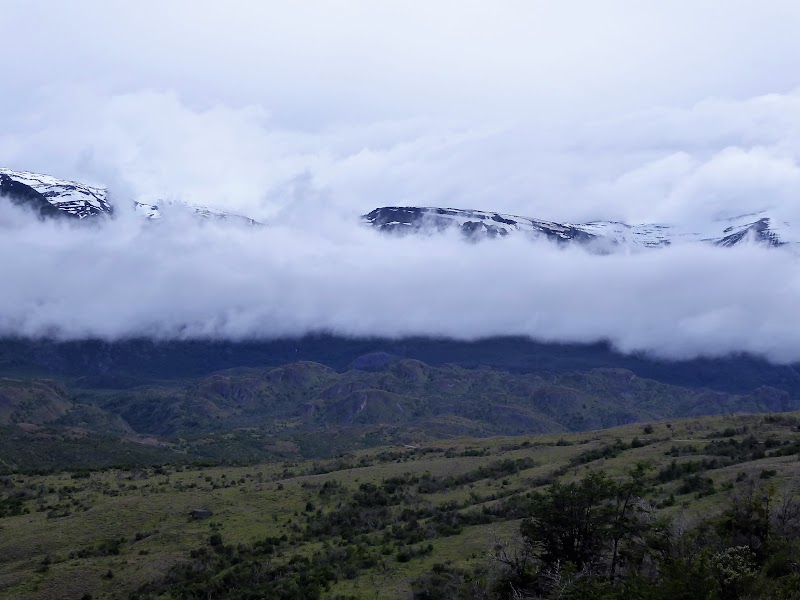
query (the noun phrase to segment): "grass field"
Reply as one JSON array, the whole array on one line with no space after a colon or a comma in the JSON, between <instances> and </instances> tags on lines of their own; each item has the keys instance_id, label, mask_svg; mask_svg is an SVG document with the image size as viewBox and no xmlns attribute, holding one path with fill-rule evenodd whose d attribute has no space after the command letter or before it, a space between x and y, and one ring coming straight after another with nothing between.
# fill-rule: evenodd
<instances>
[{"instance_id":1,"label":"grass field","mask_svg":"<svg viewBox=\"0 0 800 600\"><path fill-rule=\"evenodd\" d=\"M163 578L173 565L191 560L191 551L215 544L250 545L271 538L278 547L270 560L277 563L348 544L367 545L381 556L376 564L338 575L322 596L350 595L359 598L407 599L411 580L437 562L458 565L485 563L494 539L514 539L521 518L515 500L556 480L574 480L595 469L621 478L641 460L652 465L646 499L653 507L686 523L713 513L728 497L748 485L771 486L775 496L800 487L800 462L794 449L800 444L800 414L707 417L636 425L586 433L447 440L418 447L388 447L359 452L324 461L278 462L234 468L200 468L177 466L40 475L11 475L0 480L0 597L17 599L88 598L125 598L145 584ZM721 459L717 449L731 440L757 445L755 452ZM674 479L665 469L674 461L676 465L695 463L694 470ZM351 507L358 509L346 515L355 526L338 530L337 519ZM214 512L210 519L192 520L189 513L196 508ZM411 519L418 523L421 534L400 531ZM701 488L686 490L694 480L692 475L702 475Z\"/></svg>"}]
</instances>

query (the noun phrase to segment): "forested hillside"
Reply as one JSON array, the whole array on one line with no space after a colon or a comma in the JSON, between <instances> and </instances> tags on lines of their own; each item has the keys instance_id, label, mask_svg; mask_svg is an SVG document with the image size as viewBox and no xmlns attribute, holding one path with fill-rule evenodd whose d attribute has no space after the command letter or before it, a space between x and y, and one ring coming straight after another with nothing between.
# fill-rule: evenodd
<instances>
[{"instance_id":1,"label":"forested hillside","mask_svg":"<svg viewBox=\"0 0 800 600\"><path fill-rule=\"evenodd\" d=\"M431 366L416 360L380 356L342 372L318 363L303 361L272 368L237 368L194 379L176 378L114 386L116 380L89 377L50 379L24 377L0 378L0 426L6 432L0 441L0 457L5 471L154 464L169 460L180 462L206 461L244 464L277 458L328 457L359 449L395 443L417 444L455 436L480 436L585 431L654 420L716 414L780 412L800 409L800 395L766 385L741 393L673 385L642 377L629 370L600 368L584 371L540 371L524 373L488 368L467 369L456 365Z\"/></svg>"}]
</instances>

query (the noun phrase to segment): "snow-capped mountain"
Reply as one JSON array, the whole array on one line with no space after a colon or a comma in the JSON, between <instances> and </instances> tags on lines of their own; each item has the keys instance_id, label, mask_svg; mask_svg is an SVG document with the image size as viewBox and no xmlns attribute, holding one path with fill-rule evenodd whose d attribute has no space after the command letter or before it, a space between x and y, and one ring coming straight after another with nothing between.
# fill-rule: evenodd
<instances>
[{"instance_id":1,"label":"snow-capped mountain","mask_svg":"<svg viewBox=\"0 0 800 600\"><path fill-rule=\"evenodd\" d=\"M772 246L789 246L800 251L800 229L793 229L790 223L775 219L763 211L727 219L714 220L701 225L629 224L611 221L597 221L586 223L561 223L487 211L429 207L380 207L362 216L362 222L381 231L398 234L439 232L452 229L459 231L469 240L519 235L533 239L548 239L561 243L577 243L602 252L623 248L655 248L683 242L703 242L728 247L747 241L753 241ZM0 168L0 196L32 208L43 218L58 217L85 219L114 213L106 189L35 173ZM261 225L250 218L176 200L160 200L151 202L134 202L134 211L147 220L156 222L181 214L203 219L219 220L244 225Z\"/></svg>"},{"instance_id":2,"label":"snow-capped mountain","mask_svg":"<svg viewBox=\"0 0 800 600\"><path fill-rule=\"evenodd\" d=\"M0 168L0 194L15 203L33 208L42 217L69 217L83 219L100 215L113 213L113 208L110 202L105 188L91 186L46 175ZM134 201L134 209L136 213L150 220L158 221L165 217L164 213L173 214L181 213L208 219L232 221L243 224L255 225L259 223L247 217L227 213L207 207L171 200L166 200L153 204Z\"/></svg>"},{"instance_id":3,"label":"snow-capped mountain","mask_svg":"<svg viewBox=\"0 0 800 600\"><path fill-rule=\"evenodd\" d=\"M166 215L178 213L186 214L206 219L221 220L247 225L261 225L261 223L255 220L245 216L228 213L207 207L173 200L164 200L154 204L136 201L134 204L134 209L136 213L148 219L157 221L165 218Z\"/></svg>"},{"instance_id":4,"label":"snow-capped mountain","mask_svg":"<svg viewBox=\"0 0 800 600\"><path fill-rule=\"evenodd\" d=\"M72 181L62 180L46 175L0 168L0 194L10 197L14 201L37 207L43 216L55 216L59 214L49 210L45 202L57 209L63 215L82 219L92 216L112 212L112 208L107 199L107 191L102 188L94 187Z\"/></svg>"},{"instance_id":5,"label":"snow-capped mountain","mask_svg":"<svg viewBox=\"0 0 800 600\"><path fill-rule=\"evenodd\" d=\"M468 239L496 238L512 235L521 235L531 238L545 238L561 243L580 243L608 251L621 247L657 248L680 242L703 242L729 247L750 240L773 246L792 244L800 248L800 233L788 223L774 220L765 213L755 213L728 219L715 220L701 226L691 226L648 224L629 225L621 222L599 221L578 224L560 223L485 211L429 207L382 207L374 210L362 217L363 222L382 231L401 234L439 232L452 229L459 230Z\"/></svg>"}]
</instances>

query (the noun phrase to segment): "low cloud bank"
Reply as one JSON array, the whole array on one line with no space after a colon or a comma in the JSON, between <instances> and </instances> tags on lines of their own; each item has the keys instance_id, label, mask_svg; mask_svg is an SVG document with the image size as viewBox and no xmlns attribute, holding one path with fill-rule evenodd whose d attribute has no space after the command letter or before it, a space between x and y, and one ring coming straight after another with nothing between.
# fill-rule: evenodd
<instances>
[{"instance_id":1,"label":"low cloud bank","mask_svg":"<svg viewBox=\"0 0 800 600\"><path fill-rule=\"evenodd\" d=\"M168 339L254 339L328 332L348 336L442 336L466 340L502 335L525 335L541 341L582 342L608 341L623 352L643 351L661 357L686 358L748 352L779 362L800 361L800 324L795 315L800 302L800 270L796 254L752 245L726 249L702 245L681 245L659 250L599 256L582 250L516 238L470 244L453 235L399 238L382 235L350 220L330 218L320 222L287 221L259 229L177 218L163 223L146 223L123 211L116 219L94 225L41 222L4 203L0 207L0 279L0 335L69 339L96 337L112 340L140 336Z\"/></svg>"},{"instance_id":2,"label":"low cloud bank","mask_svg":"<svg viewBox=\"0 0 800 600\"><path fill-rule=\"evenodd\" d=\"M521 334L543 341L581 342L610 341L618 350L678 358L748 352L779 362L800 361L800 268L792 252L753 246L723 249L697 245L606 257L517 238L469 245L455 236L393 239L358 226L358 215L384 205L449 206L490 210L559 221L615 220L701 226L711 219L766 210L775 223L800 225L800 91L738 99L715 98L687 105L621 113L613 118L548 122L489 114L483 119L414 117L323 125L309 131L275 122L261 105L198 107L170 92L138 91L109 96L78 85L30 106L30 114L0 136L0 165L108 186L117 211L115 219L98 226L40 223L0 202L0 335L119 339L134 336L165 338L268 338L321 331L354 336L436 335L464 339ZM163 198L185 200L252 217L271 225L242 229L173 215L160 224L147 223L129 213L132 200L157 201Z\"/></svg>"}]
</instances>

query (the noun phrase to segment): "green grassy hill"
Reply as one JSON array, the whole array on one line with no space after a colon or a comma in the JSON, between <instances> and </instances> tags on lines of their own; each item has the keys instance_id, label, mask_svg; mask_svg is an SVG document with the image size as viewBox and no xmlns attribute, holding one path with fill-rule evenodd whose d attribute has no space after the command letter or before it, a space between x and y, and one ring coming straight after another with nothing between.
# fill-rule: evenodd
<instances>
[{"instance_id":1,"label":"green grassy hill","mask_svg":"<svg viewBox=\"0 0 800 600\"><path fill-rule=\"evenodd\" d=\"M358 451L326 460L290 459L238 467L203 467L176 465L30 475L13 474L0 478L0 597L14 599L165 597L201 597L199 590L216 590L214 597L249 597L243 591L256 580L263 590L292 590L287 597L407 599L409 593L446 588L478 573L488 581L503 569L496 549L518 547L521 523L536 507L536 494L556 482L568 484L600 471L623 483L639 463L650 465L637 496L650 519L668 517L685 530L724 512L734 498L747 494L768 493L775 511L800 484L800 414L701 417L624 426L601 431L430 441L407 447L401 444ZM298 377L337 400L352 396L347 377L337 378L319 369L283 372L282 377ZM426 367L414 363L383 377L420 389L447 381L446 372L432 379ZM642 383L626 381L618 373L598 375L614 393ZM207 397L210 389L231 398L225 377L193 386ZM480 381L507 389L491 373L474 375ZM194 520L189 517L194 508L212 511L210 518ZM559 384L580 390L581 377ZM242 404L248 395L239 391Z\"/></svg>"},{"instance_id":2,"label":"green grassy hill","mask_svg":"<svg viewBox=\"0 0 800 600\"><path fill-rule=\"evenodd\" d=\"M41 424L54 421L68 413L74 406L70 400L67 391L61 386L51 381L10 379L0 379L0 425L7 425L13 423Z\"/></svg>"}]
</instances>

